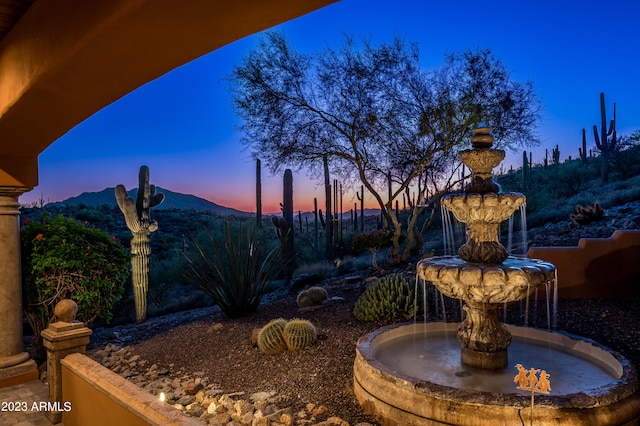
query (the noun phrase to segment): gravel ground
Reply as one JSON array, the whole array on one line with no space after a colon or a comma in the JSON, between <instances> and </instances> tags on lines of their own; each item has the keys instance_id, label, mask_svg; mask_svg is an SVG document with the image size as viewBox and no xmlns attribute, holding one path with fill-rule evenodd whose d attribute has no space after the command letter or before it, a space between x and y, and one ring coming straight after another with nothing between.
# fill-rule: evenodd
<instances>
[{"instance_id":1,"label":"gravel ground","mask_svg":"<svg viewBox=\"0 0 640 426\"><path fill-rule=\"evenodd\" d=\"M238 319L228 320L214 307L155 318L140 326L131 325L95 331L92 345L95 351L108 343L127 345L149 363L170 371L170 375L180 377L186 372L202 372L226 392L243 392L276 391L280 397L279 406L291 406L294 411L301 410L309 403L324 405L328 408L327 416L337 416L352 424L363 422L376 423L374 419L364 413L356 401L352 391L353 375L352 369L356 343L359 337L385 324L364 324L357 321L352 312L355 302L366 286L363 280L351 285L339 280L321 283L328 291L331 300L316 310L299 311L295 303L295 294L282 293L269 295L268 300L254 314ZM640 301L590 300L559 300L558 330L592 339L619 352L636 365L640 363ZM268 356L262 353L251 344L250 337L253 330L262 326L272 319L281 317L286 319L301 318L313 321L320 336L317 343L300 351ZM546 328L546 309L532 306L529 315L530 326ZM458 321L459 305L457 301L447 300L449 321ZM523 314L518 308L509 310L507 322L520 325Z\"/></svg>"}]
</instances>

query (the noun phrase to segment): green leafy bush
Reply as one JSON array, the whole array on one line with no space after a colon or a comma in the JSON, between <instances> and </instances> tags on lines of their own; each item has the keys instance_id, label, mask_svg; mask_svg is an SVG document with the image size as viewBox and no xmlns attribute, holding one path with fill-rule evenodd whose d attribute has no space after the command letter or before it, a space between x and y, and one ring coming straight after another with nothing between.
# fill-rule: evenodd
<instances>
[{"instance_id":1,"label":"green leafy bush","mask_svg":"<svg viewBox=\"0 0 640 426\"><path fill-rule=\"evenodd\" d=\"M123 296L125 282L129 275L129 253L112 236L95 228L89 228L78 222L60 215L52 219L49 214L43 213L40 220L24 220L22 231L23 310L36 336L46 327L53 318L53 309L61 299L73 299L78 305L78 320L89 323L99 318L107 322L111 321L113 305Z\"/></svg>"},{"instance_id":2,"label":"green leafy bush","mask_svg":"<svg viewBox=\"0 0 640 426\"><path fill-rule=\"evenodd\" d=\"M354 315L359 321L366 322L370 322L382 320L389 321L413 319L415 309L413 283L402 274L391 274L376 281L368 288L365 291L357 301L354 308Z\"/></svg>"},{"instance_id":3,"label":"green leafy bush","mask_svg":"<svg viewBox=\"0 0 640 426\"><path fill-rule=\"evenodd\" d=\"M193 239L188 249L184 254L189 267L189 276L194 279L202 290L209 295L229 318L234 318L244 316L256 310L268 285L282 268L281 257L284 245L280 244L271 250L261 231L248 223L234 226L227 221L222 237L218 238L207 230L198 238Z\"/></svg>"}]
</instances>

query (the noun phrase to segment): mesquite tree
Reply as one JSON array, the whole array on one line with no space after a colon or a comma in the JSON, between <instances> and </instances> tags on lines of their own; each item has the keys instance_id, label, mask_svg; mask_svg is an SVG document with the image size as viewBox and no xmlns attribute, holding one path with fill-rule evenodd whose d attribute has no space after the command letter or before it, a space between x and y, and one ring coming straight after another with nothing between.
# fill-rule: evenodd
<instances>
[{"instance_id":1,"label":"mesquite tree","mask_svg":"<svg viewBox=\"0 0 640 426\"><path fill-rule=\"evenodd\" d=\"M136 322L141 323L146 320L147 302L147 295L149 280L149 266L151 250L150 239L150 234L158 229L157 221L150 221L150 208L157 206L164 200L164 194L155 192L155 185L149 185L149 168L143 164L139 171L139 184L136 201L127 195L127 191L123 185L116 185L115 192L118 205L124 215L126 224L132 234L131 245L131 261L132 279L136 312Z\"/></svg>"},{"instance_id":2,"label":"mesquite tree","mask_svg":"<svg viewBox=\"0 0 640 426\"><path fill-rule=\"evenodd\" d=\"M230 80L234 104L243 121L244 142L260 155L273 172L294 166L319 174L325 157L331 164L333 173L343 181L361 181L390 221L393 237L392 262L400 260L400 237L403 229L393 210L392 201L410 187L438 157L445 156L452 159L458 145L469 141L472 128L482 120L489 122L498 145L530 143L537 140L531 132L539 114L539 104L530 83L512 82L504 66L486 50L448 56L442 69L430 72L421 69L417 46L396 39L391 43L374 46L366 42L358 44L348 37L339 50L328 49L309 55L294 51L280 32L268 32L240 65L235 68ZM390 171L394 193L385 201L384 188Z\"/></svg>"}]
</instances>

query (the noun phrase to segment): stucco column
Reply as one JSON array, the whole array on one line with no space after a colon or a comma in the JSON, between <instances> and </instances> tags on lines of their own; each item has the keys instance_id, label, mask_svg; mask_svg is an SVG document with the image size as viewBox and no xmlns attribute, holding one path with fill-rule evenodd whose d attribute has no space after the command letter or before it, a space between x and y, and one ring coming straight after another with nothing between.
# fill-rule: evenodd
<instances>
[{"instance_id":1,"label":"stucco column","mask_svg":"<svg viewBox=\"0 0 640 426\"><path fill-rule=\"evenodd\" d=\"M22 298L20 226L18 197L29 188L0 187L0 386L4 385L8 386L37 378L37 368L35 363L24 350L23 343L23 321Z\"/></svg>"}]
</instances>

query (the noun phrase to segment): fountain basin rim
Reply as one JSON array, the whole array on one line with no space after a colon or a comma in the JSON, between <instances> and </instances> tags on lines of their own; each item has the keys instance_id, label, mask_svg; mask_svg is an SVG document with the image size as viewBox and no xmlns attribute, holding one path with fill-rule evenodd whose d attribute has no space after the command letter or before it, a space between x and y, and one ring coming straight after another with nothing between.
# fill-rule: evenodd
<instances>
[{"instance_id":1,"label":"fountain basin rim","mask_svg":"<svg viewBox=\"0 0 640 426\"><path fill-rule=\"evenodd\" d=\"M381 376L394 381L399 386L405 387L433 398L455 402L476 403L497 406L517 406L526 407L530 403L528 397L516 392L510 393L498 393L451 387L409 376L394 370L375 358L373 354L376 346L391 339L409 334L428 333L440 333L456 332L459 323L430 322L432 323L406 323L392 324L378 329L360 338L357 343L357 358L360 357ZM615 403L640 392L640 387L636 371L632 364L620 354L590 339L561 332L554 332L528 327L520 327L506 324L507 328L514 338L520 338L530 341L542 341L543 337L553 338L558 347L565 347L558 342L564 340L582 342L587 345L592 345L593 349L608 358L607 365L616 372L619 378L606 385L576 393L559 395L536 395L536 405L559 409L568 406L574 409L589 408Z\"/></svg>"}]
</instances>

